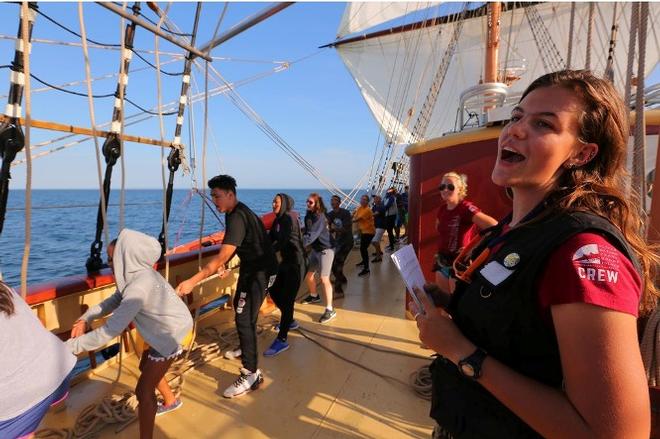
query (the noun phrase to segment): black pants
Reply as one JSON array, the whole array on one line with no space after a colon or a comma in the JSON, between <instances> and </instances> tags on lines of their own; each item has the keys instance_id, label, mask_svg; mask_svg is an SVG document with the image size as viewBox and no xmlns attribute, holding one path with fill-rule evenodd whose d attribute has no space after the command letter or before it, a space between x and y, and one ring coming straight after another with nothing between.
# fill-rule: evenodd
<instances>
[{"instance_id":1,"label":"black pants","mask_svg":"<svg viewBox=\"0 0 660 439\"><path fill-rule=\"evenodd\" d=\"M364 268L365 270L369 270L369 257L368 250L372 240L375 234L360 234L360 251Z\"/></svg>"},{"instance_id":2,"label":"black pants","mask_svg":"<svg viewBox=\"0 0 660 439\"><path fill-rule=\"evenodd\" d=\"M393 249L396 241L394 234L394 229L396 221L396 215L390 215L392 216L387 216L385 217L386 225L386 229L389 241L389 245L390 249Z\"/></svg>"},{"instance_id":3,"label":"black pants","mask_svg":"<svg viewBox=\"0 0 660 439\"><path fill-rule=\"evenodd\" d=\"M235 313L235 322L239 338L240 346L242 353L241 355L243 367L252 372L257 371L257 338L256 327L259 311L265 297L268 279L267 273L263 272L245 272L241 271L237 285L237 289L233 302Z\"/></svg>"},{"instance_id":4,"label":"black pants","mask_svg":"<svg viewBox=\"0 0 660 439\"><path fill-rule=\"evenodd\" d=\"M271 297L281 312L280 329L278 335L279 340L287 341L289 327L293 320L294 307L295 301L303 276L303 261L290 263L282 263L279 268L275 282L268 290Z\"/></svg>"},{"instance_id":5,"label":"black pants","mask_svg":"<svg viewBox=\"0 0 660 439\"><path fill-rule=\"evenodd\" d=\"M332 273L334 277L334 283L333 287L336 289L342 290L342 284L346 282L346 277L343 272L345 261L353 246L352 239L351 242L345 244L335 249L335 253L332 266Z\"/></svg>"}]
</instances>

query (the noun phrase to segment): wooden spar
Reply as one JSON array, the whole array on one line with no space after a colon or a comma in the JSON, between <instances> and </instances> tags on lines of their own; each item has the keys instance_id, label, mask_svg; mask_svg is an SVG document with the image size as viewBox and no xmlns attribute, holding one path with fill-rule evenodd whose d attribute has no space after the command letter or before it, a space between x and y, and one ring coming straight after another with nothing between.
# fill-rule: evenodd
<instances>
[{"instance_id":1,"label":"wooden spar","mask_svg":"<svg viewBox=\"0 0 660 439\"><path fill-rule=\"evenodd\" d=\"M320 46L318 48L325 48L332 47L336 48L343 45L385 36L417 30L433 26L447 24L453 22L456 14L452 13L447 15L439 16L416 22L390 28L352 37L347 38ZM511 11L511 10L535 5L542 2L506 2L503 6L503 12ZM463 19L467 20L483 16L487 13L487 9L484 5L468 12Z\"/></svg>"},{"instance_id":2,"label":"wooden spar","mask_svg":"<svg viewBox=\"0 0 660 439\"><path fill-rule=\"evenodd\" d=\"M500 26L501 6L501 2L489 2L488 5L487 41L485 59L484 83L491 83L498 82L498 55L500 39Z\"/></svg>"},{"instance_id":3,"label":"wooden spar","mask_svg":"<svg viewBox=\"0 0 660 439\"><path fill-rule=\"evenodd\" d=\"M278 2L254 15L240 22L225 32L203 46L200 50L203 53L207 53L215 47L227 41L235 36L277 13L282 10L294 4L294 2ZM192 56L200 56L196 53L193 53Z\"/></svg>"},{"instance_id":4,"label":"wooden spar","mask_svg":"<svg viewBox=\"0 0 660 439\"><path fill-rule=\"evenodd\" d=\"M54 131L93 136L94 134L93 130L86 128L52 122L38 120L32 119L29 125L33 128L45 129ZM173 143L138 136L126 135L120 136L116 134L120 138L125 141L162 147L172 147ZM107 131L96 130L95 135L101 137L108 137L111 133ZM0 123L4 123L8 118L2 114L0 117ZM22 126L25 122L23 118L20 118L20 123Z\"/></svg>"},{"instance_id":5,"label":"wooden spar","mask_svg":"<svg viewBox=\"0 0 660 439\"><path fill-rule=\"evenodd\" d=\"M172 36L134 15L127 13L126 11L112 3L108 2L96 2L101 6L142 27L177 46L209 62L213 61L210 57L199 50L182 41Z\"/></svg>"}]
</instances>

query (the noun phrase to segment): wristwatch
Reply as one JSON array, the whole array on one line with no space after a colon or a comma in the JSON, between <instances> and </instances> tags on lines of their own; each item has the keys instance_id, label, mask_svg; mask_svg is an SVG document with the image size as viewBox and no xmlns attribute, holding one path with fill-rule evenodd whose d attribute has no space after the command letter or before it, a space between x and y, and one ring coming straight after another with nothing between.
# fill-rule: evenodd
<instances>
[{"instance_id":1,"label":"wristwatch","mask_svg":"<svg viewBox=\"0 0 660 439\"><path fill-rule=\"evenodd\" d=\"M486 351L478 347L473 353L458 362L458 367L461 373L465 376L472 379L476 379L480 378L482 365L487 355Z\"/></svg>"}]
</instances>

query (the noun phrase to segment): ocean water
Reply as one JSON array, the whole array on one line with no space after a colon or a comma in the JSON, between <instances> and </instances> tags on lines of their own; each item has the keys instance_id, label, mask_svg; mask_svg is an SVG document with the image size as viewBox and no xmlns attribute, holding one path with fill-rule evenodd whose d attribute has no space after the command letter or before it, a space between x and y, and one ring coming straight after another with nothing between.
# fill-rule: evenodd
<instances>
[{"instance_id":1,"label":"ocean water","mask_svg":"<svg viewBox=\"0 0 660 439\"><path fill-rule=\"evenodd\" d=\"M33 190L31 194L32 203L31 220L31 241L28 271L28 284L35 284L65 276L84 274L86 261L90 253L90 247L95 237L97 211L99 199L99 190ZM4 228L0 238L0 269L6 282L15 287L20 286L20 275L25 239L25 190L10 190ZM125 190L124 226L157 237L161 231L163 190ZM188 190L174 190L168 231L170 247L198 239L200 234L202 201L200 196ZM285 192L295 199L294 211L304 212L306 197L315 191L321 194L329 207L330 193L324 190L302 189L243 189L238 191L238 198L259 215L270 212L272 199L277 192ZM120 219L119 205L120 191L112 191L108 211L109 235L112 240L118 234ZM222 225L208 207L204 208L204 236L222 229ZM216 213L224 222L224 214Z\"/></svg>"}]
</instances>

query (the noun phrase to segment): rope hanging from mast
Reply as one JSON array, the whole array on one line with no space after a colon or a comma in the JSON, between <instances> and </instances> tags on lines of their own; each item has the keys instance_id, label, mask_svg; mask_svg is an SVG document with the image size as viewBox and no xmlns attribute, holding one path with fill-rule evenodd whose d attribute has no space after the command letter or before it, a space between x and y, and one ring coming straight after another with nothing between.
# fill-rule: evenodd
<instances>
[{"instance_id":1,"label":"rope hanging from mast","mask_svg":"<svg viewBox=\"0 0 660 439\"><path fill-rule=\"evenodd\" d=\"M633 168L633 186L640 196L640 204L639 209L643 215L646 211L646 185L645 154L646 144L645 125L644 98L646 47L648 20L648 2L639 2L638 11L639 15L638 38L638 45L639 49L635 106L635 126L634 131Z\"/></svg>"},{"instance_id":2,"label":"rope hanging from mast","mask_svg":"<svg viewBox=\"0 0 660 439\"><path fill-rule=\"evenodd\" d=\"M595 5L592 1L589 4L588 24L587 35L586 50L586 54L585 69L590 71L591 67L591 53L593 36L594 22L594 15Z\"/></svg>"},{"instance_id":3,"label":"rope hanging from mast","mask_svg":"<svg viewBox=\"0 0 660 439\"><path fill-rule=\"evenodd\" d=\"M573 46L574 33L575 17L576 3L571 1L571 9L569 27L569 35L567 55L566 69L571 69Z\"/></svg>"},{"instance_id":4,"label":"rope hanging from mast","mask_svg":"<svg viewBox=\"0 0 660 439\"><path fill-rule=\"evenodd\" d=\"M181 164L184 163L184 172L190 171L185 161L185 155L184 148L181 142L181 135L190 82L193 54L188 51L184 65L180 96L173 143L167 158L167 164L169 172L169 176L165 196L165 209L161 231L158 238L162 249L162 255L164 255L167 249L167 224L169 220L175 174ZM199 1L197 5L190 44L193 47L195 44L201 11L201 4ZM164 14L158 24L159 29L164 20L165 16ZM148 3L149 6L153 8L151 3Z\"/></svg>"},{"instance_id":5,"label":"rope hanging from mast","mask_svg":"<svg viewBox=\"0 0 660 439\"><path fill-rule=\"evenodd\" d=\"M103 245L102 236L105 215L109 199L112 174L113 168L122 153L122 146L120 138L123 110L122 99L124 95L128 81L128 74L132 51L136 25L133 20L126 25L124 37L124 45L121 50L120 73L116 91L110 134L103 143L102 150L106 164L103 186L102 198L99 203L95 239L90 248L90 255L86 263L87 272L96 272L105 266L100 255ZM135 2L132 8L134 15L138 14L140 9L139 2Z\"/></svg>"},{"instance_id":6,"label":"rope hanging from mast","mask_svg":"<svg viewBox=\"0 0 660 439\"><path fill-rule=\"evenodd\" d=\"M630 30L628 50L628 55L626 75L626 80L624 90L624 101L627 107L630 108L630 101L632 86L634 61L636 50L637 37L639 22L639 5L636 1L631 4L631 15Z\"/></svg>"},{"instance_id":7,"label":"rope hanging from mast","mask_svg":"<svg viewBox=\"0 0 660 439\"><path fill-rule=\"evenodd\" d=\"M24 84L25 98L25 118L26 122L25 139L27 164L26 177L25 212L25 236L24 249L21 268L21 295L24 300L27 295L27 276L31 243L31 197L32 175L30 140L31 102L29 74L30 70L30 41L31 25L24 26L25 22L22 20L21 31L22 45L24 49L22 52L24 72L27 79ZM27 18L29 23L33 23L35 15L25 0L21 4L21 19Z\"/></svg>"},{"instance_id":8,"label":"rope hanging from mast","mask_svg":"<svg viewBox=\"0 0 660 439\"><path fill-rule=\"evenodd\" d=\"M88 106L93 139L95 147L95 154L98 180L99 192L103 194L103 188L100 152L96 127L95 114L92 90L91 69L89 57L88 45L86 37L86 28L84 19L83 2L78 2L78 14L81 32L81 39L82 49L85 67L86 82L88 95ZM101 203L102 209L99 209L102 215L102 222L106 240L109 240L108 233L106 211L106 202L104 197L101 197Z\"/></svg>"},{"instance_id":9,"label":"rope hanging from mast","mask_svg":"<svg viewBox=\"0 0 660 439\"><path fill-rule=\"evenodd\" d=\"M23 53L25 48L22 29L27 28L28 54L31 46L29 42L31 38L35 17L36 3L28 3L29 10L27 17L21 12L15 48L14 59L10 67L11 73L10 78L11 84L5 112L7 117L0 127L0 155L2 159L2 164L0 170L0 234L3 229L9 190L10 171L11 165L17 153L24 149L25 137L19 121L22 113L21 106L25 82L24 61Z\"/></svg>"},{"instance_id":10,"label":"rope hanging from mast","mask_svg":"<svg viewBox=\"0 0 660 439\"><path fill-rule=\"evenodd\" d=\"M616 45L617 34L618 30L617 15L617 8L618 4L614 2L613 14L609 45L608 56L605 70L604 75L610 82L614 83L614 52Z\"/></svg>"}]
</instances>

